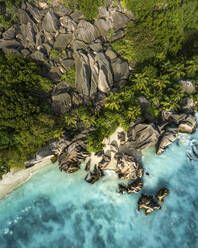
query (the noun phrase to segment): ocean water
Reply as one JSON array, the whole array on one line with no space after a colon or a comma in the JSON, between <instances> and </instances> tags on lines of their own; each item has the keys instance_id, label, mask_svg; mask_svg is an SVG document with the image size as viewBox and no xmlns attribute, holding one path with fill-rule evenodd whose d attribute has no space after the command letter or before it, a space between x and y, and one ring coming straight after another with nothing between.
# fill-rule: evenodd
<instances>
[{"instance_id":1,"label":"ocean water","mask_svg":"<svg viewBox=\"0 0 198 248\"><path fill-rule=\"evenodd\" d=\"M113 175L104 177L101 181L91 185L84 181L85 173L81 171L71 175L59 172L57 165L50 165L38 173L29 181L20 188L12 193L5 199L0 201L0 248L122 248L198 248L198 160L190 161L187 157L187 153L191 153L192 146L198 139L198 130L192 135L181 134L177 141L173 144L160 156L155 155L154 149L149 149L143 152L143 160L145 171L150 174L144 176L144 185L143 192L147 194L155 194L161 186L169 187L170 193L162 205L162 209L155 211L146 217L143 211L137 211L137 202L141 193L128 195L120 195L117 191L117 180Z\"/></svg>"}]
</instances>

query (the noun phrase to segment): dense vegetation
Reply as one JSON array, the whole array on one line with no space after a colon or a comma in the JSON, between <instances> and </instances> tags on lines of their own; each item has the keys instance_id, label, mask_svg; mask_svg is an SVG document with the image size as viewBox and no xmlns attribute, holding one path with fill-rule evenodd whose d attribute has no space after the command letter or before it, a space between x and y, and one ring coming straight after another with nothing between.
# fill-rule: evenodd
<instances>
[{"instance_id":1,"label":"dense vegetation","mask_svg":"<svg viewBox=\"0 0 198 248\"><path fill-rule=\"evenodd\" d=\"M98 7L104 5L104 0L70 0L63 0L65 6L68 7L72 9L76 9L81 11L85 16L88 20L91 20L98 16Z\"/></svg>"},{"instance_id":2,"label":"dense vegetation","mask_svg":"<svg viewBox=\"0 0 198 248\"><path fill-rule=\"evenodd\" d=\"M198 74L198 2L195 0L174 0L170 1L166 0L151 0L147 1L129 0L122 0L121 4L132 12L136 20L128 24L126 35L124 39L114 42L111 46L126 59L128 60L133 70L130 76L128 84L115 94L111 94L106 100L106 103L100 111L94 111L93 107L87 106L78 110L74 110L70 115L66 117L66 123L74 128L81 125L85 127L90 126L94 127L94 130L88 138L89 143L88 147L90 151L97 151L101 149L102 145L102 140L110 135L120 125L127 129L130 122L135 120L142 112L137 100L138 96L145 96L148 101L152 104L148 110L149 114L157 118L162 110L178 110L180 101L186 96L193 97L195 102L198 100L198 94L190 95L182 93L181 86L178 81L182 79L193 79L197 90L198 86L197 80Z\"/></svg>"},{"instance_id":3,"label":"dense vegetation","mask_svg":"<svg viewBox=\"0 0 198 248\"><path fill-rule=\"evenodd\" d=\"M48 94L52 88L52 83L40 75L40 72L36 64L27 58L23 59L14 54L5 55L0 52L0 134L0 176L11 168L16 167L23 166L23 162L27 160L41 147L45 145L46 141L53 137L56 132L55 129L55 120L50 111L49 98Z\"/></svg>"},{"instance_id":4,"label":"dense vegetation","mask_svg":"<svg viewBox=\"0 0 198 248\"><path fill-rule=\"evenodd\" d=\"M88 138L88 151L99 151L102 147L102 140L112 134L119 125L127 130L131 122L136 120L142 113L138 100L138 96L145 96L152 106L147 110L152 117L159 118L161 110L175 110L179 108L179 104L182 98L188 95L181 92L181 85L177 82L182 79L189 79L194 81L196 88L196 92L198 92L198 14L198 0L147 0L143 1L133 0L120 0L121 4L132 12L134 16L134 21L128 24L126 36L120 40L112 43L112 47L122 56L129 61L132 71L127 85L105 99L103 107L98 110L94 103L90 102L85 105L73 110L63 117L64 123L61 130L57 131L56 122L50 111L47 95L51 88L51 83L41 76L36 64L26 58L22 59L14 55L0 55L0 172L0 176L14 166L23 165L23 162L31 157L33 153L46 143L51 137L59 137L64 131L69 130L71 134L88 127L93 127L93 131ZM99 6L104 4L104 0L63 0L65 6L82 11L87 19L91 20L97 16ZM62 78L72 85L74 84L75 68L70 68ZM51 50L50 57L55 60L64 55L56 50ZM9 0L13 7L20 2ZM197 93L189 96L198 101ZM109 30L109 38L114 30Z\"/></svg>"},{"instance_id":5,"label":"dense vegetation","mask_svg":"<svg viewBox=\"0 0 198 248\"><path fill-rule=\"evenodd\" d=\"M21 0L0 0L0 27L7 29L11 26L11 24L17 21L16 11L16 7L17 7L21 4Z\"/></svg>"}]
</instances>

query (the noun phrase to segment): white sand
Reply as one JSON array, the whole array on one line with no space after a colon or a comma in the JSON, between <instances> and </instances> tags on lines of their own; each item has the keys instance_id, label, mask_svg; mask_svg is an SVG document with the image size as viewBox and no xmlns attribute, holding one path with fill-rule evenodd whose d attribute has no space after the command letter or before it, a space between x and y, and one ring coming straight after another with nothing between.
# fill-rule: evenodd
<instances>
[{"instance_id":1,"label":"white sand","mask_svg":"<svg viewBox=\"0 0 198 248\"><path fill-rule=\"evenodd\" d=\"M118 145L119 148L120 144L120 140L118 138L118 133L124 131L124 129L120 127L118 127L114 133L108 138L106 138L103 140L103 144L105 145L103 149L105 153L111 150L112 147L111 146L112 141L116 141ZM104 170L105 171L103 172L108 171L109 174L113 173L116 169L117 160L114 157L114 155L111 151L111 160L108 165ZM85 163L88 162L89 159L91 159L91 171L94 167L94 165L99 163L102 159L102 157L98 157L93 153L91 153L91 157L88 158L85 162Z\"/></svg>"},{"instance_id":2,"label":"white sand","mask_svg":"<svg viewBox=\"0 0 198 248\"><path fill-rule=\"evenodd\" d=\"M41 160L36 164L34 166L27 169L23 169L18 171L12 172L7 173L9 174L4 175L2 180L0 180L0 199L4 198L5 197L10 193L19 187L27 181L37 172L42 168L50 164L51 162L50 158L54 156L48 156Z\"/></svg>"}]
</instances>

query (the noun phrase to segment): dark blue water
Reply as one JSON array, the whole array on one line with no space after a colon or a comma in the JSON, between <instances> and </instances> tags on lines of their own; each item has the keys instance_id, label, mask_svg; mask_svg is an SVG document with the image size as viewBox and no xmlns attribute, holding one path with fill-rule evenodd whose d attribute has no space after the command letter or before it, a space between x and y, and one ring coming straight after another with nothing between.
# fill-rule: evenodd
<instances>
[{"instance_id":1,"label":"dark blue water","mask_svg":"<svg viewBox=\"0 0 198 248\"><path fill-rule=\"evenodd\" d=\"M192 135L181 135L178 141L170 146L168 150L160 156L155 155L154 151L151 149L144 152L144 168L150 175L145 175L144 180L145 184L143 193L156 193L160 186L167 186L170 190L170 195L166 198L161 210L156 211L147 216L142 212L137 212L137 201L141 194L121 195L116 192L117 188L117 179L112 176L106 177L94 185L87 184L83 179L85 175L82 171L72 175L67 175L58 171L57 165L50 165L38 173L28 182L5 199L0 201L0 248L106 248L198 248L198 161L191 162L187 159L186 152L190 151L192 143L198 138L198 131Z\"/></svg>"}]
</instances>

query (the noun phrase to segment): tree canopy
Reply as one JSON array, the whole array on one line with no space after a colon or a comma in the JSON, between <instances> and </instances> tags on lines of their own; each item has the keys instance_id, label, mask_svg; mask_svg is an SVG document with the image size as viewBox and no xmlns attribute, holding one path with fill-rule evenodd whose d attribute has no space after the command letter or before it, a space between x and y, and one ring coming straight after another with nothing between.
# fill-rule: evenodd
<instances>
[{"instance_id":1,"label":"tree canopy","mask_svg":"<svg viewBox=\"0 0 198 248\"><path fill-rule=\"evenodd\" d=\"M47 79L42 77L37 65L28 58L22 58L15 54L4 55L1 51L0 56L0 168L9 168L13 166L19 165L23 166L23 162L31 157L35 151L45 144L46 141L53 136L55 122L50 110L49 100L48 94L52 88L52 83Z\"/></svg>"}]
</instances>

